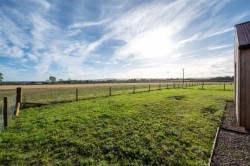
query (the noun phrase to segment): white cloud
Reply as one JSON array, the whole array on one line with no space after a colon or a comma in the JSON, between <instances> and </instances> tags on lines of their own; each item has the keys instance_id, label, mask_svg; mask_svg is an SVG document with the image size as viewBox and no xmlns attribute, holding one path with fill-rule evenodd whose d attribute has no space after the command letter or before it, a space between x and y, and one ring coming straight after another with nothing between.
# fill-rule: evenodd
<instances>
[{"instance_id":1,"label":"white cloud","mask_svg":"<svg viewBox=\"0 0 250 166\"><path fill-rule=\"evenodd\" d=\"M36 0L35 2L39 4L47 10L51 8L51 5L48 1L44 0Z\"/></svg>"},{"instance_id":2,"label":"white cloud","mask_svg":"<svg viewBox=\"0 0 250 166\"><path fill-rule=\"evenodd\" d=\"M46 20L44 19L39 15L32 15L31 19L32 21L33 29L31 33L34 40L34 48L35 50L40 49L42 49L49 46L49 44L53 44L50 41L51 38L53 38L53 30L56 30L56 27L50 23Z\"/></svg>"},{"instance_id":3,"label":"white cloud","mask_svg":"<svg viewBox=\"0 0 250 166\"><path fill-rule=\"evenodd\" d=\"M70 28L67 29L75 29L89 27L94 26L98 26L106 23L110 20L108 19L104 19L106 20L103 20L95 22L87 22L75 23L68 27Z\"/></svg>"},{"instance_id":4,"label":"white cloud","mask_svg":"<svg viewBox=\"0 0 250 166\"><path fill-rule=\"evenodd\" d=\"M180 41L178 44L181 48L183 47L188 43L198 40L201 35L201 33L196 33L198 34L195 34L192 36L186 39Z\"/></svg>"},{"instance_id":5,"label":"white cloud","mask_svg":"<svg viewBox=\"0 0 250 166\"><path fill-rule=\"evenodd\" d=\"M228 27L230 28L222 29L214 29L213 32L209 32L203 36L203 38L207 38L217 36L225 33L230 32L234 30L234 27Z\"/></svg>"},{"instance_id":6,"label":"white cloud","mask_svg":"<svg viewBox=\"0 0 250 166\"><path fill-rule=\"evenodd\" d=\"M233 47L233 44L228 44L226 45L212 45L207 48L209 50L217 50L224 49L229 47Z\"/></svg>"}]
</instances>

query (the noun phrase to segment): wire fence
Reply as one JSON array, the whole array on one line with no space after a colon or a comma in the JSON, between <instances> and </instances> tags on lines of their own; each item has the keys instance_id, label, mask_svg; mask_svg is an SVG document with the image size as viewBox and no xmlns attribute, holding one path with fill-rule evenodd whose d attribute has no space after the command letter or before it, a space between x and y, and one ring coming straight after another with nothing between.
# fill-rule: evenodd
<instances>
[{"instance_id":1,"label":"wire fence","mask_svg":"<svg viewBox=\"0 0 250 166\"><path fill-rule=\"evenodd\" d=\"M7 113L8 118L7 118L9 122L9 118L10 119L13 117L16 110L16 94L8 97L7 98L7 111L8 115ZM2 101L0 101L0 130L3 130L4 128L4 102Z\"/></svg>"},{"instance_id":2,"label":"wire fence","mask_svg":"<svg viewBox=\"0 0 250 166\"><path fill-rule=\"evenodd\" d=\"M4 119L3 110L3 101L0 101L0 132L4 127L4 120L3 117Z\"/></svg>"},{"instance_id":3,"label":"wire fence","mask_svg":"<svg viewBox=\"0 0 250 166\"><path fill-rule=\"evenodd\" d=\"M182 82L175 83L171 83L149 84L122 84L124 85L119 84L105 85L100 86L96 85L88 85L81 87L73 87L69 88L65 87L56 88L56 84L54 88L27 89L23 89L22 107L30 107L27 105L37 104L39 105L55 103L66 102L78 100L82 100L92 98L109 96L125 94L130 94L144 92L148 92L156 90L171 89L184 88L190 88L194 86L199 89L204 90L207 88L207 85L216 85L215 89L225 90L230 87L228 85L233 83L221 83L201 82L199 83L187 82L183 84Z\"/></svg>"}]
</instances>

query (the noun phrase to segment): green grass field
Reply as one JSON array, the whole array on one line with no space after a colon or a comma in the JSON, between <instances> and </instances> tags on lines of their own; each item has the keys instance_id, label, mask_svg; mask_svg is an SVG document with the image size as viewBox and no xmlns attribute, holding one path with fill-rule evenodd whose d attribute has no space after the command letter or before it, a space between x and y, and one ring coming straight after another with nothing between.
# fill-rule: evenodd
<instances>
[{"instance_id":1,"label":"green grass field","mask_svg":"<svg viewBox=\"0 0 250 166\"><path fill-rule=\"evenodd\" d=\"M178 89L160 90L131 94L124 94L115 96L84 100L67 103L50 105L36 108L24 109L19 117L11 119L9 127L0 133L0 163L3 165L206 165L211 151L216 130L221 120L226 101L233 100L233 86L226 85L228 90L224 91L222 86L205 86L205 90L200 90L200 86L190 87L186 89Z\"/></svg>"}]
</instances>

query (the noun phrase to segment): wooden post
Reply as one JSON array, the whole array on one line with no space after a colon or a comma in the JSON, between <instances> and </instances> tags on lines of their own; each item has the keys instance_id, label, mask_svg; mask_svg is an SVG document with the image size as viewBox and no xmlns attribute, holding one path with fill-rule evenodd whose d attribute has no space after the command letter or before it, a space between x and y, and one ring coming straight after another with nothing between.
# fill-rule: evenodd
<instances>
[{"instance_id":1,"label":"wooden post","mask_svg":"<svg viewBox=\"0 0 250 166\"><path fill-rule=\"evenodd\" d=\"M149 86L149 92L151 90L150 87L150 83Z\"/></svg>"},{"instance_id":2,"label":"wooden post","mask_svg":"<svg viewBox=\"0 0 250 166\"><path fill-rule=\"evenodd\" d=\"M133 93L135 93L135 85L133 85Z\"/></svg>"},{"instance_id":3,"label":"wooden post","mask_svg":"<svg viewBox=\"0 0 250 166\"><path fill-rule=\"evenodd\" d=\"M203 85L202 83L202 90L204 90Z\"/></svg>"},{"instance_id":4,"label":"wooden post","mask_svg":"<svg viewBox=\"0 0 250 166\"><path fill-rule=\"evenodd\" d=\"M76 101L78 101L78 89L76 89Z\"/></svg>"},{"instance_id":5,"label":"wooden post","mask_svg":"<svg viewBox=\"0 0 250 166\"><path fill-rule=\"evenodd\" d=\"M16 108L18 105L19 102L20 104L20 110L22 106L22 89L23 88L19 87L17 88L16 89ZM14 114L16 114L15 111Z\"/></svg>"},{"instance_id":6,"label":"wooden post","mask_svg":"<svg viewBox=\"0 0 250 166\"><path fill-rule=\"evenodd\" d=\"M8 125L8 101L7 97L4 97L4 111L3 109L4 113L4 127L5 129Z\"/></svg>"},{"instance_id":7,"label":"wooden post","mask_svg":"<svg viewBox=\"0 0 250 166\"><path fill-rule=\"evenodd\" d=\"M112 90L110 85L109 92L109 96L113 95L112 94Z\"/></svg>"},{"instance_id":8,"label":"wooden post","mask_svg":"<svg viewBox=\"0 0 250 166\"><path fill-rule=\"evenodd\" d=\"M15 115L18 116L20 111L20 103L18 103L18 106L17 104Z\"/></svg>"},{"instance_id":9,"label":"wooden post","mask_svg":"<svg viewBox=\"0 0 250 166\"><path fill-rule=\"evenodd\" d=\"M169 85L167 83L167 89L169 89Z\"/></svg>"}]
</instances>

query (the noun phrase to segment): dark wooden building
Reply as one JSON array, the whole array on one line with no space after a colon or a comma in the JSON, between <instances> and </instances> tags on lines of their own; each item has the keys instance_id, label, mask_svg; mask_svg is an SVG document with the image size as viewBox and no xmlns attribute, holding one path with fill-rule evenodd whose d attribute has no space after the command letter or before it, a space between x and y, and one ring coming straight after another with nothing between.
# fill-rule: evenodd
<instances>
[{"instance_id":1,"label":"dark wooden building","mask_svg":"<svg viewBox=\"0 0 250 166\"><path fill-rule=\"evenodd\" d=\"M244 126L247 130L250 130L250 21L244 23L238 24L235 26L236 30L235 35L235 53L234 57L235 65L235 94L236 110L236 114L238 123L240 126Z\"/></svg>"}]
</instances>

